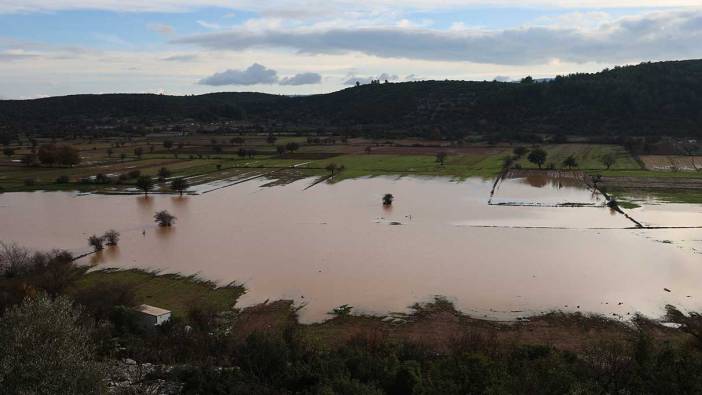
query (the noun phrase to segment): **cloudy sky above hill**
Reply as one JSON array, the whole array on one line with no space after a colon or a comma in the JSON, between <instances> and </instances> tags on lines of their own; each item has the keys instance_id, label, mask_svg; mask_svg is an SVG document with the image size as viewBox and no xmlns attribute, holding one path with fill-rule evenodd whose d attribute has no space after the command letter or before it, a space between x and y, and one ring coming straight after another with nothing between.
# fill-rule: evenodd
<instances>
[{"instance_id":1,"label":"cloudy sky above hill","mask_svg":"<svg viewBox=\"0 0 702 395\"><path fill-rule=\"evenodd\" d=\"M362 83L378 78L399 81L430 79L508 80L530 75L539 78L575 72L595 71L615 65L661 60L702 58L702 4L697 0L307 0L0 0L0 97L25 98L79 93L138 92L185 94L219 91L256 91L286 94L305 94L327 92L343 88L358 81Z\"/></svg>"}]
</instances>

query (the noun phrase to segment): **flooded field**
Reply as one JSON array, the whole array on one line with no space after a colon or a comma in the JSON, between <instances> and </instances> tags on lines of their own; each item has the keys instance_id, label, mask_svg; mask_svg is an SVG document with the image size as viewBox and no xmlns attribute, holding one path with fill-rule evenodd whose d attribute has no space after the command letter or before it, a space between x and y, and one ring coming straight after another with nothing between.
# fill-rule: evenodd
<instances>
[{"instance_id":1,"label":"flooded field","mask_svg":"<svg viewBox=\"0 0 702 395\"><path fill-rule=\"evenodd\" d=\"M261 187L271 181L258 178L197 196L125 196L83 195L61 192L8 193L0 195L0 239L39 249L66 248L78 253L87 250L86 236L113 228L122 233L120 246L82 259L102 267L137 267L199 275L224 283L235 281L246 285L248 292L242 301L243 305L286 297L305 307L300 311L302 322L321 321L333 307L349 303L357 312L382 313L405 310L409 304L443 294L464 311L479 317L510 319L555 309L601 313L625 318L636 312L658 317L667 303L691 310L702 310L702 229L633 229L632 221L604 206L604 199L573 180L510 178L499 183L489 206L494 181L472 178L458 183L441 178L378 177L319 184L306 190L313 181L307 178L283 186ZM645 205L628 213L643 223L669 227L702 225L702 205ZM157 229L152 218L155 211L166 209L178 217L175 228ZM381 206L381 196L392 192L396 201L390 209ZM562 207L563 203L580 203L582 207Z\"/></svg>"}]
</instances>

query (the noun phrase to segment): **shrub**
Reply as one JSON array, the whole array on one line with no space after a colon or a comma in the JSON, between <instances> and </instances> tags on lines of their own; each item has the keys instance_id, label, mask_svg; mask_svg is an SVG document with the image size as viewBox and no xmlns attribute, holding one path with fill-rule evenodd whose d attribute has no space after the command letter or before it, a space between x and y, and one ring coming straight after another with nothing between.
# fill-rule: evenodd
<instances>
[{"instance_id":1,"label":"shrub","mask_svg":"<svg viewBox=\"0 0 702 395\"><path fill-rule=\"evenodd\" d=\"M69 178L67 175L64 175L57 177L55 181L58 184L65 184L70 182Z\"/></svg>"},{"instance_id":2,"label":"shrub","mask_svg":"<svg viewBox=\"0 0 702 395\"><path fill-rule=\"evenodd\" d=\"M79 312L74 309L71 301L63 296L53 300L46 295L41 294L35 298L27 299L20 305L8 311L0 321L0 385L4 393L19 394L98 393L102 393L103 371L94 359L94 350L89 333L78 325Z\"/></svg>"}]
</instances>

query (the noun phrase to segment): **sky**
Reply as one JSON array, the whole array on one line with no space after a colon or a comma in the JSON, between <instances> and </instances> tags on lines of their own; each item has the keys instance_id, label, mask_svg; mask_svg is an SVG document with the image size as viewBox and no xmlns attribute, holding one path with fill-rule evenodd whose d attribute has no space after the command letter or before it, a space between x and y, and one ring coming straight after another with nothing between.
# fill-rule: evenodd
<instances>
[{"instance_id":1,"label":"sky","mask_svg":"<svg viewBox=\"0 0 702 395\"><path fill-rule=\"evenodd\" d=\"M82 93L161 93L179 95L226 91L254 91L281 94L311 94L328 92L376 79L394 82L435 79L515 81L525 76L546 78L578 72L595 72L611 66L653 61L702 58L702 0L247 0L0 0L0 99L23 99Z\"/></svg>"}]
</instances>

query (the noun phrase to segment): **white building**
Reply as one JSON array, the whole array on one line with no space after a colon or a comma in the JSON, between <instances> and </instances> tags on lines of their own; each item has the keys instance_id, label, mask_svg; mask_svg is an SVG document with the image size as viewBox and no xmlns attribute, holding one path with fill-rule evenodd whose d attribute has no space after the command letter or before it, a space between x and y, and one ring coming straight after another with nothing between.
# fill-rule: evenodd
<instances>
[{"instance_id":1,"label":"white building","mask_svg":"<svg viewBox=\"0 0 702 395\"><path fill-rule=\"evenodd\" d=\"M171 318L171 311L148 305L144 304L135 308L136 311L139 312L142 317L143 324L147 327L151 327L160 325L167 321Z\"/></svg>"}]
</instances>

